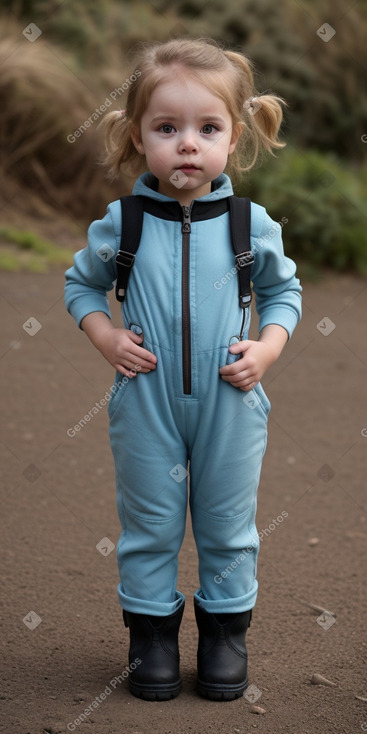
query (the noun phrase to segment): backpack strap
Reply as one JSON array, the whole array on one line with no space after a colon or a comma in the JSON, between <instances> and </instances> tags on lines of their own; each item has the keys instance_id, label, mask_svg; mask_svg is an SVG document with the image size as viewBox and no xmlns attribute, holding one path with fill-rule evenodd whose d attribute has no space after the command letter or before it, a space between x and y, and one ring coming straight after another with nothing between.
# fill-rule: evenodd
<instances>
[{"instance_id":1,"label":"backpack strap","mask_svg":"<svg viewBox=\"0 0 367 734\"><path fill-rule=\"evenodd\" d=\"M246 309L250 304L252 299L251 284L251 270L254 258L251 248L250 234L251 230L251 200L247 198L228 196L229 205L231 240L235 256L236 268L238 272L239 294L239 304L242 309ZM124 302L130 273L135 260L135 255L139 246L142 230L144 210L142 197L135 195L120 197L122 216L122 224L120 246L116 259L117 272L116 289L116 297L119 302Z\"/></svg>"},{"instance_id":2,"label":"backpack strap","mask_svg":"<svg viewBox=\"0 0 367 734\"><path fill-rule=\"evenodd\" d=\"M117 300L120 302L124 301L131 269L134 263L136 252L139 246L141 236L143 221L143 202L141 196L131 195L120 198L121 205L122 223L120 246L116 259L117 272L116 289L115 291Z\"/></svg>"},{"instance_id":3,"label":"backpack strap","mask_svg":"<svg viewBox=\"0 0 367 734\"><path fill-rule=\"evenodd\" d=\"M246 309L250 304L252 299L251 282L251 271L254 260L254 256L251 250L251 242L250 238L251 230L251 200L247 198L232 196L229 199L229 205L231 236L232 246L235 253L236 268L238 272L239 292L239 304L242 309Z\"/></svg>"}]
</instances>

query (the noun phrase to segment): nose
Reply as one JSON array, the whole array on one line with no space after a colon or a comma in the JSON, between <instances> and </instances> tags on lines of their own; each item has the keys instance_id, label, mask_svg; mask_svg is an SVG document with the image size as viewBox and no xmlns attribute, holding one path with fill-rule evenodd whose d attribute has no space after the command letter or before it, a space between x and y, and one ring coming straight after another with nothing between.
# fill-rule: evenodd
<instances>
[{"instance_id":1,"label":"nose","mask_svg":"<svg viewBox=\"0 0 367 734\"><path fill-rule=\"evenodd\" d=\"M185 153L193 153L198 152L199 148L195 133L190 131L184 131L180 137L178 149L179 149L179 152Z\"/></svg>"}]
</instances>

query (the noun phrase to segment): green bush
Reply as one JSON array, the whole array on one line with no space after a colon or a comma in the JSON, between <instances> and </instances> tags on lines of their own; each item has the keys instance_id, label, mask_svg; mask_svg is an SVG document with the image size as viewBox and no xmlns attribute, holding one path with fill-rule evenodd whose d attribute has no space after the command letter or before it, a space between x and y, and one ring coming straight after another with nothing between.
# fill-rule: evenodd
<instances>
[{"instance_id":1,"label":"green bush","mask_svg":"<svg viewBox=\"0 0 367 734\"><path fill-rule=\"evenodd\" d=\"M253 200L266 207L271 217L279 222L284 216L288 221L284 228L285 251L297 261L304 261L314 267L331 267L337 270L353 270L361 274L367 274L367 219L365 205L367 193L367 175L343 166L336 158L313 151L303 151L289 147L249 174L237 188L237 194L250 196Z\"/></svg>"}]
</instances>

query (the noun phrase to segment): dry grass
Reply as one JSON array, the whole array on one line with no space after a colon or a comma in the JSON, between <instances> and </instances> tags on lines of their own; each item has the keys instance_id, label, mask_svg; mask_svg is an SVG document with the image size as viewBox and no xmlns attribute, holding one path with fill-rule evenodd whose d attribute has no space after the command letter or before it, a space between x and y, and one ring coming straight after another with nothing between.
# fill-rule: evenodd
<instances>
[{"instance_id":1,"label":"dry grass","mask_svg":"<svg viewBox=\"0 0 367 734\"><path fill-rule=\"evenodd\" d=\"M21 25L4 18L0 25L0 60L2 73L0 79L0 104L2 112L0 119L1 192L4 203L10 205L16 190L18 202L22 199L20 191L24 192L24 212L29 211L29 194L35 214L43 216L48 209L73 216L86 222L103 213L105 202L120 194L121 187L112 187L104 181L104 172L97 162L102 143L97 120L72 144L67 138L104 102L108 92L101 98L93 91L88 81L75 66L72 57L41 37L32 44L23 37Z\"/></svg>"}]
</instances>

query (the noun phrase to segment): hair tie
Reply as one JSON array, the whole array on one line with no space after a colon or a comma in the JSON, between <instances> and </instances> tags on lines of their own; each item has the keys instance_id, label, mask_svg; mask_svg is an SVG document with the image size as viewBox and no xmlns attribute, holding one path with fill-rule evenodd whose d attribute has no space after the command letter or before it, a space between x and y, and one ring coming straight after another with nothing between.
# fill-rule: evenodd
<instances>
[{"instance_id":1,"label":"hair tie","mask_svg":"<svg viewBox=\"0 0 367 734\"><path fill-rule=\"evenodd\" d=\"M120 110L120 111L122 118L125 114L126 112L125 108L124 110Z\"/></svg>"},{"instance_id":2,"label":"hair tie","mask_svg":"<svg viewBox=\"0 0 367 734\"><path fill-rule=\"evenodd\" d=\"M253 96L246 100L243 106L248 112L251 115L255 115L259 110L262 106L262 102L260 100L257 96Z\"/></svg>"}]
</instances>

